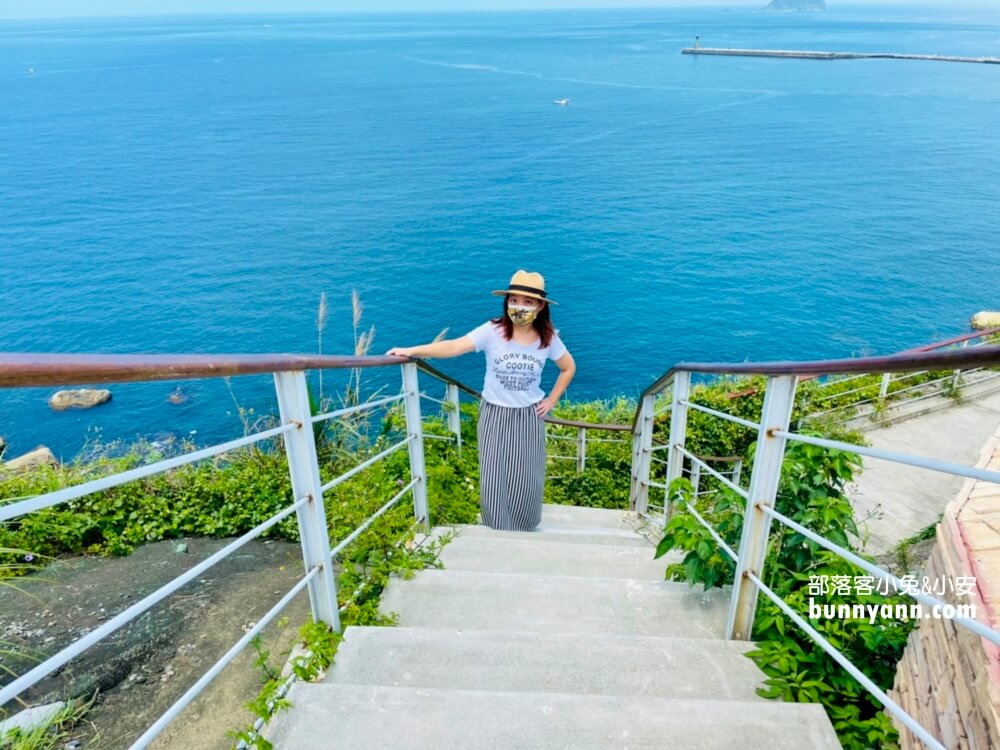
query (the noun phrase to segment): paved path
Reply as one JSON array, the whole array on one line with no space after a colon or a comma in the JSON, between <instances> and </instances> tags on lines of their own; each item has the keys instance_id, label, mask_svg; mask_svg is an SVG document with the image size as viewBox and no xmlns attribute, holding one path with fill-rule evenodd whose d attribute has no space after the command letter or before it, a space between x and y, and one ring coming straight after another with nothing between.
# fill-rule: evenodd
<instances>
[{"instance_id":1,"label":"paved path","mask_svg":"<svg viewBox=\"0 0 1000 750\"><path fill-rule=\"evenodd\" d=\"M965 480L955 476L871 458L864 458L865 467L852 494L858 518L863 519L870 513L876 514L866 523L871 534L866 547L867 552L878 554L892 548L899 542L937 521L944 508L955 496ZM983 447L1000 425L1000 392L963 404L882 428L870 430L866 434L872 447L945 460L972 466L978 461Z\"/></svg>"}]
</instances>

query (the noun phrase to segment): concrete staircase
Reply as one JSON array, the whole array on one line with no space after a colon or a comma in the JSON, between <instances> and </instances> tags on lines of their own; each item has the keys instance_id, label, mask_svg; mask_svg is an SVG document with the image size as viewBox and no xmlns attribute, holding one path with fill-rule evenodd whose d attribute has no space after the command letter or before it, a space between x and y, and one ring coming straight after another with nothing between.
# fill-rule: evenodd
<instances>
[{"instance_id":1,"label":"concrete staircase","mask_svg":"<svg viewBox=\"0 0 1000 750\"><path fill-rule=\"evenodd\" d=\"M744 654L753 644L723 640L729 591L708 591L662 580L666 561L653 559L653 546L633 529L629 513L545 505L542 524L536 532L499 532L475 525L433 530L431 537L456 534L441 553L445 569L419 571L411 581L394 580L383 595L381 611L400 615L398 628L350 627L323 684L296 683L289 696L294 708L279 714L266 735L279 749L346 748L353 750L485 750L550 749L730 748L770 750L841 747L821 706L767 701L754 694L764 676Z\"/></svg>"}]
</instances>

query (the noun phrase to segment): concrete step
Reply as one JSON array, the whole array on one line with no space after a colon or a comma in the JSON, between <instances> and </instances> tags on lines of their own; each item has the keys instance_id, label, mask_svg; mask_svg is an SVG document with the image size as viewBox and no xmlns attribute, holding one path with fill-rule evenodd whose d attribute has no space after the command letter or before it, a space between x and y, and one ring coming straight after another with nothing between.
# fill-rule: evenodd
<instances>
[{"instance_id":1,"label":"concrete step","mask_svg":"<svg viewBox=\"0 0 1000 750\"><path fill-rule=\"evenodd\" d=\"M751 701L764 701L755 693L765 676L744 653L756 646L743 641L547 633L454 630L396 627L348 627L333 666L326 676L326 682L393 686L587 694L628 695Z\"/></svg>"},{"instance_id":2,"label":"concrete step","mask_svg":"<svg viewBox=\"0 0 1000 750\"><path fill-rule=\"evenodd\" d=\"M297 683L289 694L294 710L279 713L267 735L279 750L350 748L357 750L440 750L447 747L468 750L567 750L661 750L665 748L709 750L833 750L841 748L822 708L815 704L667 699L663 698L476 691L444 689Z\"/></svg>"},{"instance_id":3,"label":"concrete step","mask_svg":"<svg viewBox=\"0 0 1000 750\"><path fill-rule=\"evenodd\" d=\"M436 526L429 535L436 538L446 533L466 536L487 537L503 539L558 541L567 543L612 545L637 547L651 550L653 546L649 541L633 531L594 527L575 527L542 524L533 531L508 531L496 530L480 525Z\"/></svg>"},{"instance_id":4,"label":"concrete step","mask_svg":"<svg viewBox=\"0 0 1000 750\"><path fill-rule=\"evenodd\" d=\"M584 545L546 539L503 539L487 536L473 536L461 535L443 547L440 558L446 569L451 570L518 573L531 573L589 577L626 578L642 580L662 581L668 564L682 560L684 552L672 552L659 559L654 559L655 548L614 545Z\"/></svg>"},{"instance_id":5,"label":"concrete step","mask_svg":"<svg viewBox=\"0 0 1000 750\"><path fill-rule=\"evenodd\" d=\"M638 522L635 514L628 511L598 508L593 508L543 503L542 525L551 525L619 529L631 531Z\"/></svg>"},{"instance_id":6,"label":"concrete step","mask_svg":"<svg viewBox=\"0 0 1000 750\"><path fill-rule=\"evenodd\" d=\"M392 579L381 597L380 612L400 614L398 625L411 627L457 628L477 630L519 630L536 632L641 635L665 637L723 638L730 591L718 589L703 591L683 583L641 581L625 579L585 578L549 575L490 573L441 570L421 570L408 581Z\"/></svg>"}]
</instances>

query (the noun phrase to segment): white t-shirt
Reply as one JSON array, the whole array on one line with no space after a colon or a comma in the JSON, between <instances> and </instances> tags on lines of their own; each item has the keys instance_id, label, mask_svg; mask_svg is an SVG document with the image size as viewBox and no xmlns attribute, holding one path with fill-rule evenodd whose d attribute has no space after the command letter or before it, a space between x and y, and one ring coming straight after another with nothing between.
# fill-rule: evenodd
<instances>
[{"instance_id":1,"label":"white t-shirt","mask_svg":"<svg viewBox=\"0 0 1000 750\"><path fill-rule=\"evenodd\" d=\"M482 396L485 400L498 405L510 407L525 407L536 403L544 397L540 382L546 359L558 360L567 352L558 335L554 334L548 347L542 348L540 340L528 346L505 340L501 326L488 321L468 333L475 345L475 352L485 351L486 355L486 371Z\"/></svg>"}]
</instances>

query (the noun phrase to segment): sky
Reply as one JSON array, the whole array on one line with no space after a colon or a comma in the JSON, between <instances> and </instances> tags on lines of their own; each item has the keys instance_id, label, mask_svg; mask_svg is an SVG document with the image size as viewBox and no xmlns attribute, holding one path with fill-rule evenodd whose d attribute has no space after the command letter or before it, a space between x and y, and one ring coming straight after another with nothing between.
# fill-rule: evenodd
<instances>
[{"instance_id":1,"label":"sky","mask_svg":"<svg viewBox=\"0 0 1000 750\"><path fill-rule=\"evenodd\" d=\"M769 0L711 0L705 3L694 0L0 0L0 19L189 14L358 12L400 12L553 9L563 8L696 6L763 7ZM910 5L948 7L956 4L946 0L866 0L831 0L834 5ZM998 0L963 0L960 4L965 7L992 4Z\"/></svg>"}]
</instances>

